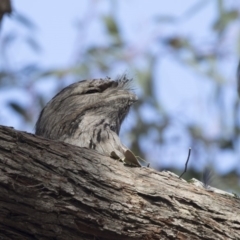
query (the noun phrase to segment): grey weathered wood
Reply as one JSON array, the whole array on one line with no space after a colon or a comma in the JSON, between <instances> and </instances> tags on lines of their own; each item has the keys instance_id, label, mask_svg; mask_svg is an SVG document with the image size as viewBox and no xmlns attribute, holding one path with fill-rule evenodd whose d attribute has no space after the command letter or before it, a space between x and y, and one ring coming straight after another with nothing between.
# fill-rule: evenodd
<instances>
[{"instance_id":1,"label":"grey weathered wood","mask_svg":"<svg viewBox=\"0 0 240 240\"><path fill-rule=\"evenodd\" d=\"M0 131L0 239L136 239L240 239L240 200L235 198L210 192L192 185L166 172L158 172L149 168L132 168L124 166L121 162L103 156L91 150L69 145L64 143L41 138L31 134L17 131L13 129L1 126Z\"/></svg>"}]
</instances>

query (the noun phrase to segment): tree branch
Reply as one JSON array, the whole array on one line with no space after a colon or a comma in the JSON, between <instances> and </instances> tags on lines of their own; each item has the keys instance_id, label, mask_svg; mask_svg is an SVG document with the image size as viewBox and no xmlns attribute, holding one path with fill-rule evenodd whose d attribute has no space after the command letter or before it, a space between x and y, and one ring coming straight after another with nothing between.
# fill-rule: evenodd
<instances>
[{"instance_id":1,"label":"tree branch","mask_svg":"<svg viewBox=\"0 0 240 240\"><path fill-rule=\"evenodd\" d=\"M130 168L117 161L99 154L93 150L85 149L59 142L41 138L31 134L20 132L10 128L0 126L0 239L95 239L136 239L240 239L240 199L214 193L197 187L168 172L158 172L149 168Z\"/></svg>"}]
</instances>

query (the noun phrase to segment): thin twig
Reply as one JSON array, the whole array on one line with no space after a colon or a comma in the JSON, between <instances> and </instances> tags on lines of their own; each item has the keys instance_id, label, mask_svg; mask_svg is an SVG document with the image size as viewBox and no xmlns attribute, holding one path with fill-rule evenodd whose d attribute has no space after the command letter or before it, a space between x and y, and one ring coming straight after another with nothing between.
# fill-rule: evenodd
<instances>
[{"instance_id":1,"label":"thin twig","mask_svg":"<svg viewBox=\"0 0 240 240\"><path fill-rule=\"evenodd\" d=\"M187 170L188 161L189 161L191 153L191 148L189 148L187 160L185 164L185 168L183 173L179 176L180 179Z\"/></svg>"}]
</instances>

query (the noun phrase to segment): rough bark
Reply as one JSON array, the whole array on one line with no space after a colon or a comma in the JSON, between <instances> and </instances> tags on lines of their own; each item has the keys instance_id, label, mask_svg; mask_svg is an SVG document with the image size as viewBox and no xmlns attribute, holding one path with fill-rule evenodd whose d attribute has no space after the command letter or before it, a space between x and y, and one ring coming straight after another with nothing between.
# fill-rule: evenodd
<instances>
[{"instance_id":1,"label":"rough bark","mask_svg":"<svg viewBox=\"0 0 240 240\"><path fill-rule=\"evenodd\" d=\"M117 161L99 154L92 150L81 148L56 141L41 138L34 135L18 131L5 127L0 127L0 239L129 239L236 239L240 239L240 199L210 192L188 183L167 172L158 172L149 168L130 168Z\"/></svg>"}]
</instances>

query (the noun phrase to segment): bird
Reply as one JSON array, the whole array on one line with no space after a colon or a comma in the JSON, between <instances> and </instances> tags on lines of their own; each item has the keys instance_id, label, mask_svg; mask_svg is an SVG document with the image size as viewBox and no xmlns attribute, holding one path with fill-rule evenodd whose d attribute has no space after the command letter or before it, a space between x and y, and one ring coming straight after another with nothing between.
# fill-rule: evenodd
<instances>
[{"instance_id":1,"label":"bird","mask_svg":"<svg viewBox=\"0 0 240 240\"><path fill-rule=\"evenodd\" d=\"M126 150L128 154L133 155L121 142L119 135L121 126L131 107L138 99L137 95L132 91L131 86L132 79L129 79L125 74L115 79L108 78L102 79L93 79L76 82L66 87L50 100L42 110L36 123L35 130L36 135L55 140L62 141L80 147L92 149L104 155L116 158L124 159Z\"/></svg>"}]
</instances>

